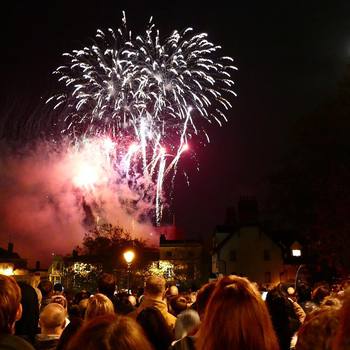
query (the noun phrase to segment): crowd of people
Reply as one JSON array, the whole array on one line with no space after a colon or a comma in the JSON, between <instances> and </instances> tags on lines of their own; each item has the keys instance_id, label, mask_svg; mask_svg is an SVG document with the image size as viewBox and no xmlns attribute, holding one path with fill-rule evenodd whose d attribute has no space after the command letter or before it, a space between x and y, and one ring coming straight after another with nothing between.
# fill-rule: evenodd
<instances>
[{"instance_id":1,"label":"crowd of people","mask_svg":"<svg viewBox=\"0 0 350 350\"><path fill-rule=\"evenodd\" d=\"M95 295L83 290L73 295L66 292L61 284L53 284L46 279L38 284L18 282L12 277L0 275L0 349L35 350L137 350L215 350L221 349L260 350L341 350L350 349L350 291L346 283L330 286L326 284L321 284L311 287L304 283L299 283L295 288L281 283L267 291L260 290L257 284L251 282L246 278L232 275L223 277L205 284L197 291L179 292L177 285L167 286L165 279L158 276L151 276L146 279L143 291L135 295L124 292L116 293L116 281L113 275L103 272L98 281L98 289Z\"/></svg>"}]
</instances>

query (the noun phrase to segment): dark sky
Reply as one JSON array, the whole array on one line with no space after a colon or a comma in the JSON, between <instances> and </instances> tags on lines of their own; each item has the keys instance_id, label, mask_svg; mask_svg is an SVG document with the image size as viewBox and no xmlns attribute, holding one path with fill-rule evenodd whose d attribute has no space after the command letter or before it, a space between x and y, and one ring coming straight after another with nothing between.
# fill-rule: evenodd
<instances>
[{"instance_id":1,"label":"dark sky","mask_svg":"<svg viewBox=\"0 0 350 350\"><path fill-rule=\"evenodd\" d=\"M151 14L164 36L174 29L183 29L191 25L198 32L208 32L209 39L223 47L223 54L232 56L239 70L234 76L238 97L233 100L233 108L228 114L229 122L221 128L214 126L209 129L211 143L206 147L197 147L197 159L200 165L200 173L196 169L196 163L185 160L183 165L190 176L189 188L183 176L177 178L172 206L178 225L184 229L189 236L211 233L215 225L223 221L226 207L235 203L240 195L256 195L266 175L289 146L289 131L296 119L303 118L333 92L348 60L350 52L350 1L210 1L207 5L202 1L132 1L127 5L120 1L92 1L68 0L40 2L11 0L1 11L1 97L6 105L12 101L23 101L34 105L40 102L40 97L55 89L55 81L50 73L62 63L61 53L84 46L94 35L97 28L119 27L122 10L126 10L129 26L135 33L143 30Z\"/></svg>"}]
</instances>

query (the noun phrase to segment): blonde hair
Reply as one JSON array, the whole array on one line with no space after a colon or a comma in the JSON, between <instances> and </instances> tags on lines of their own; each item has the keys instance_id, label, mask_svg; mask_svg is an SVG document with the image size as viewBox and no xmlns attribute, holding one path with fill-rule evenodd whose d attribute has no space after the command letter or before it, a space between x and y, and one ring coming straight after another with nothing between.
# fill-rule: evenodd
<instances>
[{"instance_id":1,"label":"blonde hair","mask_svg":"<svg viewBox=\"0 0 350 350\"><path fill-rule=\"evenodd\" d=\"M85 313L85 320L90 320L98 316L110 314L114 314L114 307L112 302L108 297L103 294L99 293L97 293L89 298L87 303L87 307Z\"/></svg>"}]
</instances>

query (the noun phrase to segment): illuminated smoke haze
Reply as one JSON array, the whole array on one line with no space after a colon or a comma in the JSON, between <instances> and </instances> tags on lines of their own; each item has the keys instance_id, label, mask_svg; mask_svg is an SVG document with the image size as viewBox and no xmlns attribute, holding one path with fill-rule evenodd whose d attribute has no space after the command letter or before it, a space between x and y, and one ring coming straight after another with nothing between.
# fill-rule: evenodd
<instances>
[{"instance_id":1,"label":"illuminated smoke haze","mask_svg":"<svg viewBox=\"0 0 350 350\"><path fill-rule=\"evenodd\" d=\"M1 234L0 245L5 247L9 239L15 243L15 250L23 257L29 259L30 266L38 259L46 266L50 263L52 253L59 254L69 254L76 245L81 244L84 234L89 228L85 225L86 213L83 207L83 199L90 205L95 216L112 224L120 226L130 231L134 237L139 237L147 240L148 244L153 245L156 238L153 233L154 229L150 223L139 223L137 218L146 216L146 212L151 208L147 203L139 200L138 194L133 192L123 181L108 182L108 169L104 168L97 164L100 168L94 183L88 184L89 188L80 188L74 183L79 175L80 169L86 170L84 166L94 167L96 163L95 159L88 158L84 147L78 150L65 143L58 148L44 142L38 144L30 150L13 153L3 146L0 161L0 230ZM127 207L128 202L133 203L132 209Z\"/></svg>"}]
</instances>

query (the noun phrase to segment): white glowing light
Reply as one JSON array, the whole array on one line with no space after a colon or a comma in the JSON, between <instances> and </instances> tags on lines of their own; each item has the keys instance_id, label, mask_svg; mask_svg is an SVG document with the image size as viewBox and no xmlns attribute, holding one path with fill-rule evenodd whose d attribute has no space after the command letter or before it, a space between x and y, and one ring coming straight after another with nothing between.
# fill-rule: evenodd
<instances>
[{"instance_id":1,"label":"white glowing light","mask_svg":"<svg viewBox=\"0 0 350 350\"><path fill-rule=\"evenodd\" d=\"M292 249L292 256L296 257L300 257L301 255L301 250L299 249Z\"/></svg>"},{"instance_id":2,"label":"white glowing light","mask_svg":"<svg viewBox=\"0 0 350 350\"><path fill-rule=\"evenodd\" d=\"M127 251L123 254L124 256L125 261L129 264L134 260L135 254L133 251L129 250L130 251Z\"/></svg>"},{"instance_id":3,"label":"white glowing light","mask_svg":"<svg viewBox=\"0 0 350 350\"><path fill-rule=\"evenodd\" d=\"M1 266L0 267L0 274L4 275L9 276L13 275L13 267L6 264L7 265Z\"/></svg>"},{"instance_id":4,"label":"white glowing light","mask_svg":"<svg viewBox=\"0 0 350 350\"><path fill-rule=\"evenodd\" d=\"M97 182L98 178L98 173L94 167L89 164L82 164L79 168L76 175L73 179L73 183L78 187L88 187L92 186Z\"/></svg>"}]
</instances>

